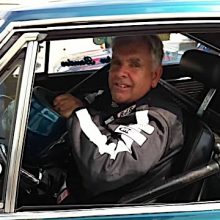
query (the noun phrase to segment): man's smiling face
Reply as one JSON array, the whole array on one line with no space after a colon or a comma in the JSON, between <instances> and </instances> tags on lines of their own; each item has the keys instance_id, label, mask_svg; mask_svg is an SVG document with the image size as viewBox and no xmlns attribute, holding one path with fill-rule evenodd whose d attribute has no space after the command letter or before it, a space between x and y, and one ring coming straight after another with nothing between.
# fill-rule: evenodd
<instances>
[{"instance_id":1,"label":"man's smiling face","mask_svg":"<svg viewBox=\"0 0 220 220\"><path fill-rule=\"evenodd\" d=\"M153 62L151 54L147 44L142 41L137 42L129 41L123 40L125 41L119 40L114 44L113 53L109 76L109 86L111 93L113 101L117 103L130 103L136 101L142 97L152 88L156 86L159 80L161 72L161 67L159 67L155 70L153 67Z\"/></svg>"}]
</instances>

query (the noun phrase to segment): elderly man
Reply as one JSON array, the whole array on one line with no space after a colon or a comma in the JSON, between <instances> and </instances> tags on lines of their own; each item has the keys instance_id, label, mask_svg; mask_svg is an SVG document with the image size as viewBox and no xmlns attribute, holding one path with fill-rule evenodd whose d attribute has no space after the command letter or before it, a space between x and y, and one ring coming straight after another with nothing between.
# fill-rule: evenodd
<instances>
[{"instance_id":1,"label":"elderly man","mask_svg":"<svg viewBox=\"0 0 220 220\"><path fill-rule=\"evenodd\" d=\"M88 194L94 196L126 186L133 182L144 175L150 173L165 161L172 161L173 152L178 151L181 147L183 143L182 115L180 110L169 98L165 90L158 85L162 72L163 45L159 38L153 34L146 36L134 36L118 37L114 39L112 50L113 52L108 82L110 91L105 92L96 96L94 101L89 105L74 96L65 94L57 97L54 101L55 109L60 112L63 116L68 118L68 127L71 147L73 156L81 177L83 186ZM160 178L165 178L170 172L170 164L163 166ZM155 174L149 177L155 179Z\"/></svg>"}]
</instances>

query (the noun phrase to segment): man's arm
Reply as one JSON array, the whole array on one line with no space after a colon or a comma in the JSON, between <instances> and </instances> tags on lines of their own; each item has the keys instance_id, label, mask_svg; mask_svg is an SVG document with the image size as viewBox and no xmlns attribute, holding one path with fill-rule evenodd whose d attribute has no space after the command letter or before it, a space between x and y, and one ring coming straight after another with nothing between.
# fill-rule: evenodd
<instances>
[{"instance_id":1,"label":"man's arm","mask_svg":"<svg viewBox=\"0 0 220 220\"><path fill-rule=\"evenodd\" d=\"M129 116L131 123L128 125L124 125L123 121L126 118L122 118L107 125L102 125L99 114L90 114L88 109L83 108L74 112L73 115L69 119L69 131L73 154L80 172L83 178L85 187L95 194L114 189L124 185L136 179L144 174L159 161L168 145L179 145L183 143L182 129L182 125L177 119L175 115L163 109L155 108L152 110L143 110L135 112L134 114ZM171 133L175 133L176 139L171 141L170 137Z\"/></svg>"}]
</instances>

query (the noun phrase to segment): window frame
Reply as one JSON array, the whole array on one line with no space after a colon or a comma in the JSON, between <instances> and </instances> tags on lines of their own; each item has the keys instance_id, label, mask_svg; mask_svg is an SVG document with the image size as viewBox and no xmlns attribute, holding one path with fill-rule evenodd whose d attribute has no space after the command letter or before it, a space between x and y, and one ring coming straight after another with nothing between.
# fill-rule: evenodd
<instances>
[{"instance_id":1,"label":"window frame","mask_svg":"<svg viewBox=\"0 0 220 220\"><path fill-rule=\"evenodd\" d=\"M24 135L26 124L28 114L29 102L30 97L34 71L36 55L37 53L38 43L36 40L39 34L40 33L26 33L21 36L2 58L0 62L0 69L2 69L8 64L15 54L19 52L26 43L27 45L27 49L24 64L23 72L21 73L20 90L18 93L19 94L17 98L18 99L16 112L15 117L15 122L13 138L12 138L11 154L8 154L7 168L7 172L5 178L4 196L3 201L4 212L14 212L15 203L17 191L17 186L19 174L20 162L23 143L24 139Z\"/></svg>"},{"instance_id":2,"label":"window frame","mask_svg":"<svg viewBox=\"0 0 220 220\"><path fill-rule=\"evenodd\" d=\"M155 213L153 214L165 213L169 213L177 211L183 212L198 211L204 211L216 209L220 209L220 202L216 202L212 203L211 202L207 204L202 203L194 204L178 204L152 205L148 204L140 207L136 206L132 206L132 211L130 207L102 208L100 209L94 208L87 210L81 211L77 209L73 210L73 209L68 209L68 211L46 211L39 216L38 213L32 214L37 218L50 215L54 212L54 217L71 217L94 216L111 215L107 212L114 210L112 215L129 214L137 214L141 213L150 214ZM14 212L15 202L16 187L12 187L13 181L11 181L10 185L7 189L8 194L6 194L6 197L11 198L12 202L10 204L10 198L7 202L7 208L5 208L5 212ZM22 128L23 132L19 133L24 136L25 125L27 118L26 112L25 114L26 116L22 119L20 119L20 127L18 124L18 127ZM23 90L21 100L20 98L19 103L22 103L22 98L24 96L25 92L29 92L30 95L31 88L27 87ZM15 172L10 172L15 174L14 180L18 180L19 171L17 168ZM21 159L21 152L16 152L13 159L20 155ZM20 148L22 140L16 140L17 144L19 141L19 148ZM33 75L31 77L29 76L28 82L31 82ZM12 188L14 195L8 191ZM10 165L12 167L12 158ZM26 107L29 105L25 102ZM18 215L22 216L22 213L18 214ZM16 148L15 144L13 149ZM87 28L86 24L84 28ZM199 21L202 23L203 21ZM15 142L15 138L13 142ZM69 211L71 210L71 214Z\"/></svg>"}]
</instances>

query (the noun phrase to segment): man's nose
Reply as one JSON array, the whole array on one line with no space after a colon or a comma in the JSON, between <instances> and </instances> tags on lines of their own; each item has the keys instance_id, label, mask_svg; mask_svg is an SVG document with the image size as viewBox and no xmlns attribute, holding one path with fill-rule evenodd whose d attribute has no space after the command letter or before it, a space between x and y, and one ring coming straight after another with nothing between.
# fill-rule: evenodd
<instances>
[{"instance_id":1,"label":"man's nose","mask_svg":"<svg viewBox=\"0 0 220 220\"><path fill-rule=\"evenodd\" d=\"M121 65L118 71L118 76L123 77L127 77L128 75L128 69L126 65Z\"/></svg>"}]
</instances>

